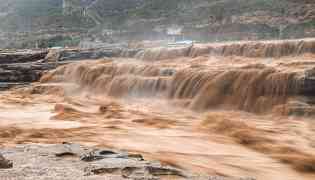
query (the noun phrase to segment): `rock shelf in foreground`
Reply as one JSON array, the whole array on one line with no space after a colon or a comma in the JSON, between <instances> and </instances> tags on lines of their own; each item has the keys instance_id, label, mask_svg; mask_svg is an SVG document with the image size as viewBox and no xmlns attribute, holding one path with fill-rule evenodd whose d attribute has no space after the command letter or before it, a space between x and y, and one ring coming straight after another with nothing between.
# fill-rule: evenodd
<instances>
[{"instance_id":1,"label":"rock shelf in foreground","mask_svg":"<svg viewBox=\"0 0 315 180\"><path fill-rule=\"evenodd\" d=\"M30 145L20 145L14 148L2 149L1 152L8 159L3 161L11 163L9 169L1 169L0 173L0 177L6 179L31 179L76 180L80 179L89 180L98 180L111 179L116 180L123 179L144 180L167 179L196 179L201 180L206 179L210 179L213 177L207 177L195 176L185 171L168 166L164 166L157 162L151 162L146 160L139 154L132 154L110 150L95 149L84 147L78 144L64 143L65 144L47 145L32 144Z\"/></svg>"}]
</instances>

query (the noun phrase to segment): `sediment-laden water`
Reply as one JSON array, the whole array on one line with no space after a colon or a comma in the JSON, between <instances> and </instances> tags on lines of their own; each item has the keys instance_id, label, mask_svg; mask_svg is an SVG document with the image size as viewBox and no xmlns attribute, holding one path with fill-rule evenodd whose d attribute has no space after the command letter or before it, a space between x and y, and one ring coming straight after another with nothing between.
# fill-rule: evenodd
<instances>
[{"instance_id":1,"label":"sediment-laden water","mask_svg":"<svg viewBox=\"0 0 315 180\"><path fill-rule=\"evenodd\" d=\"M251 177L259 179L315 179L315 135L315 127L312 121L315 110L313 98L315 87L313 73L315 61L312 49L312 44L308 42L269 43L252 45L240 44L223 46L225 54L215 53L190 55L194 50L189 48L178 50L152 50L143 52L134 58L113 58L76 62L58 68L45 74L40 81L26 88L19 88L1 92L0 104L1 108L0 141L4 147L21 143L48 143L73 142L91 146L110 147L141 153L146 157L198 173L231 177ZM265 55L249 56L247 52L253 46L263 49Z\"/></svg>"}]
</instances>

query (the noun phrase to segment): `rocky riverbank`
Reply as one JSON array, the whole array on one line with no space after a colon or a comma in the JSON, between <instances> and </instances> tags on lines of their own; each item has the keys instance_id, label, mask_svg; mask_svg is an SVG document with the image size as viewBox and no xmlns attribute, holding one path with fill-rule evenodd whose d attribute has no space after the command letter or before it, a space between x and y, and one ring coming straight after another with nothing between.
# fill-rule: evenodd
<instances>
[{"instance_id":1,"label":"rocky riverbank","mask_svg":"<svg viewBox=\"0 0 315 180\"><path fill-rule=\"evenodd\" d=\"M44 179L59 180L102 180L106 179L121 180L156 180L160 179L171 180L184 179L207 180L214 178L222 180L229 180L222 177L197 176L185 171L169 166L162 165L158 162L147 161L139 154L134 154L108 149L100 149L85 147L77 144L63 143L64 144L46 145L35 144L27 145L19 145L14 148L1 149L0 151L8 160L1 156L0 157L0 173L1 179L18 180Z\"/></svg>"},{"instance_id":2,"label":"rocky riverbank","mask_svg":"<svg viewBox=\"0 0 315 180\"><path fill-rule=\"evenodd\" d=\"M29 83L38 81L43 74L47 71L55 68L61 65L76 61L88 59L97 59L109 57L118 57L122 55L123 50L119 48L109 48L105 49L60 49L56 50L52 49L36 50L0 50L0 89L5 89L14 86L19 85L23 85ZM126 50L123 52L127 53L133 51L138 51L136 50Z\"/></svg>"}]
</instances>

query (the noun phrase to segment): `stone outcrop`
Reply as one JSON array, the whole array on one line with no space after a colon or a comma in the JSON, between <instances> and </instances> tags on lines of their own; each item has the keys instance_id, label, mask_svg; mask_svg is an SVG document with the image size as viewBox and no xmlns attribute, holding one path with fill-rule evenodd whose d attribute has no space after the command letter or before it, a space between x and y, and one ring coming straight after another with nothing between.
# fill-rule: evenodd
<instances>
[{"instance_id":1,"label":"stone outcrop","mask_svg":"<svg viewBox=\"0 0 315 180\"><path fill-rule=\"evenodd\" d=\"M0 171L0 177L6 179L63 179L72 180L83 179L87 180L106 179L113 179L117 180L122 179L159 179L163 178L170 179L192 179L197 176L189 172L185 171L169 166L164 166L157 162L146 161L140 154L128 154L130 153L106 149L96 149L82 146L77 144L67 143L62 144L50 145L25 145L7 149L1 151L14 161L14 165L13 169ZM198 176L198 179L203 180L208 179L212 177Z\"/></svg>"},{"instance_id":2,"label":"stone outcrop","mask_svg":"<svg viewBox=\"0 0 315 180\"><path fill-rule=\"evenodd\" d=\"M115 48L107 48L87 49L64 49L54 50L56 49L49 50L48 54L45 58L45 62L60 62L75 61L93 59L109 58L114 57L136 57L136 54L143 50L141 49L137 49L119 48L113 47Z\"/></svg>"},{"instance_id":3,"label":"stone outcrop","mask_svg":"<svg viewBox=\"0 0 315 180\"><path fill-rule=\"evenodd\" d=\"M86 50L82 49L82 50L75 49L73 50L66 50L60 51L60 61L78 60L91 59L96 59L108 57L119 57L121 52L121 50L119 49L96 49Z\"/></svg>"},{"instance_id":4,"label":"stone outcrop","mask_svg":"<svg viewBox=\"0 0 315 180\"><path fill-rule=\"evenodd\" d=\"M40 62L47 56L48 51L2 51L0 54L0 85L1 83L0 89L8 88L16 85L28 83L36 81L41 77L42 73L48 70L52 69L56 67L56 65L51 63L44 63Z\"/></svg>"},{"instance_id":5,"label":"stone outcrop","mask_svg":"<svg viewBox=\"0 0 315 180\"><path fill-rule=\"evenodd\" d=\"M74 61L105 58L112 57L118 57L122 56L127 57L132 57L141 50L136 49L116 48L103 48L101 49L53 49L42 51L22 51L18 52L14 51L4 51L0 52L0 89L7 88L19 84L23 84L38 81L42 75L45 71L53 69L60 65Z\"/></svg>"},{"instance_id":6,"label":"stone outcrop","mask_svg":"<svg viewBox=\"0 0 315 180\"><path fill-rule=\"evenodd\" d=\"M305 77L303 87L301 90L301 93L305 95L311 96L315 96L315 68L312 68L305 71Z\"/></svg>"},{"instance_id":7,"label":"stone outcrop","mask_svg":"<svg viewBox=\"0 0 315 180\"><path fill-rule=\"evenodd\" d=\"M5 64L18 63L35 62L37 61L45 58L48 52L46 51L30 51L24 50L26 51L0 51L0 64Z\"/></svg>"},{"instance_id":8,"label":"stone outcrop","mask_svg":"<svg viewBox=\"0 0 315 180\"><path fill-rule=\"evenodd\" d=\"M22 64L17 63L15 64L0 64L0 82L9 82L14 83L12 82L19 83L24 83L37 81L41 76L43 72L52 69L56 67L54 64L42 63L28 63Z\"/></svg>"},{"instance_id":9,"label":"stone outcrop","mask_svg":"<svg viewBox=\"0 0 315 180\"><path fill-rule=\"evenodd\" d=\"M12 162L8 160L0 154L0 169L5 169L12 168L13 167L13 163Z\"/></svg>"}]
</instances>

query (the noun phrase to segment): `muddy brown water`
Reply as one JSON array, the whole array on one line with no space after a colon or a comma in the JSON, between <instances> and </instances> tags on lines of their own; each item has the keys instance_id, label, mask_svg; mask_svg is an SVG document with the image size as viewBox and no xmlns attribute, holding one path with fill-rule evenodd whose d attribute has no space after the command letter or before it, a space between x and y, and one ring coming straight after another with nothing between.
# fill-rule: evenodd
<instances>
[{"instance_id":1,"label":"muddy brown water","mask_svg":"<svg viewBox=\"0 0 315 180\"><path fill-rule=\"evenodd\" d=\"M281 111L291 99L295 99L300 76L304 70L311 67L314 58L310 55L291 58L271 59L260 59L233 57L212 57L182 58L151 62L145 62L134 59L119 59L82 62L64 66L44 76L41 81L26 88L0 92L0 142L2 146L12 146L23 143L48 143L73 142L91 146L110 147L144 154L146 158L156 160L201 174L221 175L229 177L251 177L259 179L286 179L290 180L315 179L315 128L312 117L287 116Z\"/></svg>"}]
</instances>

